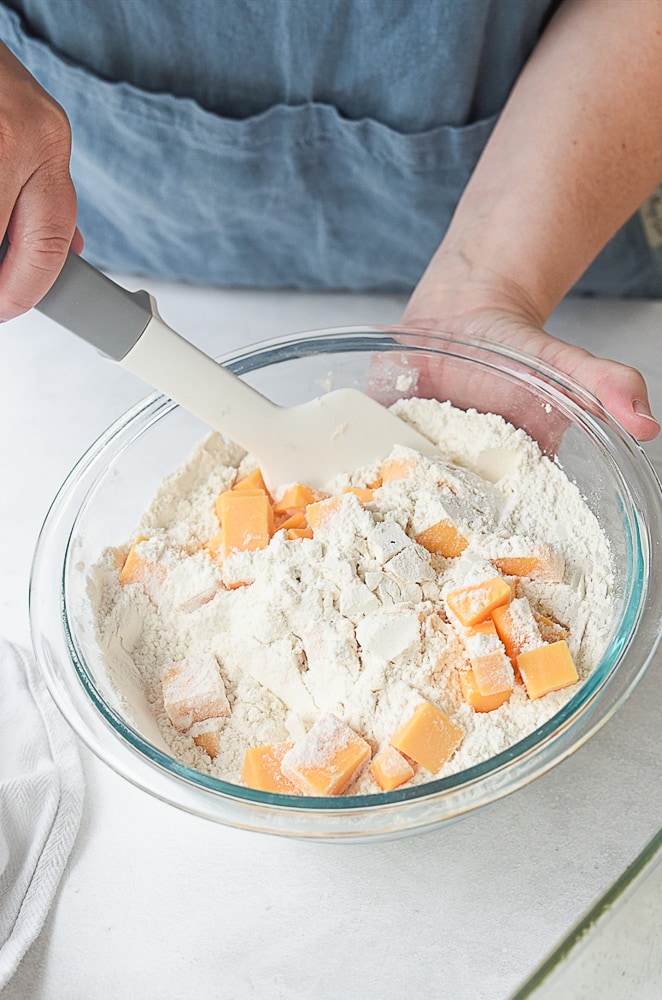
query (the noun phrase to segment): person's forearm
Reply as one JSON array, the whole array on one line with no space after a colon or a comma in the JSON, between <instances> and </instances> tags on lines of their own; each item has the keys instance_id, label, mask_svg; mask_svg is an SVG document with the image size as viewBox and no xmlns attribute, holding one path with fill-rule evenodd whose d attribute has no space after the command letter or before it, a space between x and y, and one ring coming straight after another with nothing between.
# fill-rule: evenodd
<instances>
[{"instance_id":1,"label":"person's forearm","mask_svg":"<svg viewBox=\"0 0 662 1000\"><path fill-rule=\"evenodd\" d=\"M567 0L550 24L519 79L460 202L448 232L430 267L447 296L464 284L494 286L495 282L527 307L531 319L542 324L609 239L662 180L662 0Z\"/></svg>"}]
</instances>

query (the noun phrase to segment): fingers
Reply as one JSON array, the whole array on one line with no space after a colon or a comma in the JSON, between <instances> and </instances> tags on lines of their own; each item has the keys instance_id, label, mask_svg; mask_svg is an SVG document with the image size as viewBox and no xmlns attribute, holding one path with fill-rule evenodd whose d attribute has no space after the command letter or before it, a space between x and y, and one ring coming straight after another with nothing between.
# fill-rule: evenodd
<instances>
[{"instance_id":1,"label":"fingers","mask_svg":"<svg viewBox=\"0 0 662 1000\"><path fill-rule=\"evenodd\" d=\"M550 352L556 359L553 363L591 391L599 400L608 412L630 433L639 440L646 441L653 439L660 431L660 424L651 413L646 383L640 372L629 366L594 356L577 348L557 342Z\"/></svg>"},{"instance_id":2,"label":"fingers","mask_svg":"<svg viewBox=\"0 0 662 1000\"><path fill-rule=\"evenodd\" d=\"M62 267L70 246L79 252L82 247L82 238L76 227L76 197L69 171L71 144L70 128L66 115L4 46L0 43L0 238L6 234L8 238L8 249L0 268L0 320L12 319L34 306L49 290Z\"/></svg>"},{"instance_id":3,"label":"fingers","mask_svg":"<svg viewBox=\"0 0 662 1000\"><path fill-rule=\"evenodd\" d=\"M593 355L581 348L560 341L531 324L530 320L504 310L474 308L463 317L454 316L450 324L442 320L416 319L409 309L405 314L404 324L431 329L451 326L451 334L482 338L495 341L514 348L543 361L572 378L595 396L602 405L628 432L641 441L651 440L660 433L660 424L651 414L646 383L640 372L629 366Z\"/></svg>"},{"instance_id":4,"label":"fingers","mask_svg":"<svg viewBox=\"0 0 662 1000\"><path fill-rule=\"evenodd\" d=\"M73 241L82 248L82 239L75 228L76 210L76 197L67 168L64 173L59 166L44 165L29 178L18 195L7 226L9 246L0 271L0 320L9 320L32 308L49 290L63 266L67 253Z\"/></svg>"},{"instance_id":5,"label":"fingers","mask_svg":"<svg viewBox=\"0 0 662 1000\"><path fill-rule=\"evenodd\" d=\"M538 443L543 453L552 456L556 453L568 423L567 415L556 407L544 403L538 390L525 376L517 378L500 366L485 348L464 346L453 349L453 336L429 329L407 327L391 330L402 347L411 346L411 350L400 351L395 354L379 354L374 357L366 381L367 392L386 406L402 397L413 396L447 401L461 409L474 409L482 413L495 413L525 432Z\"/></svg>"}]
</instances>

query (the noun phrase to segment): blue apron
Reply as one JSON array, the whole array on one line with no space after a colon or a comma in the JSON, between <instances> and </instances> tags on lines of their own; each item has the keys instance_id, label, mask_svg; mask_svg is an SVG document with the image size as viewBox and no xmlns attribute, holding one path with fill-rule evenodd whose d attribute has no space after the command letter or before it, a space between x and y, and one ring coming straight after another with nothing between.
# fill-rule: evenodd
<instances>
[{"instance_id":1,"label":"blue apron","mask_svg":"<svg viewBox=\"0 0 662 1000\"><path fill-rule=\"evenodd\" d=\"M79 220L89 260L106 269L213 285L410 292L436 248L516 78L559 0L54 0L9 0L0 6L0 37L68 114L73 132L72 174L79 198ZM576 291L609 295L662 296L662 272L638 214L616 235L576 286Z\"/></svg>"}]
</instances>

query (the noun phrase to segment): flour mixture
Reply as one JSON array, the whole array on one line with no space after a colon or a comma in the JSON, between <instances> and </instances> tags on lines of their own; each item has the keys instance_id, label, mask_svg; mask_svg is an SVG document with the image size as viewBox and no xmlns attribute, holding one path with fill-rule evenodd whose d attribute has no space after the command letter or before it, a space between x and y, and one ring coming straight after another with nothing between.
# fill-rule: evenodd
<instances>
[{"instance_id":1,"label":"flour mixture","mask_svg":"<svg viewBox=\"0 0 662 1000\"><path fill-rule=\"evenodd\" d=\"M384 462L335 479L319 494L302 484L286 484L269 495L250 456L214 433L201 443L184 466L166 478L126 547L104 551L89 582L97 613L98 636L111 680L121 698L128 674L139 677L166 744L175 758L210 775L263 790L306 795L363 794L396 788L461 771L508 748L552 716L598 664L610 629L612 578L607 540L576 488L532 440L497 416L466 412L432 400L400 400L392 409L440 446L437 460L399 448Z\"/></svg>"}]
</instances>

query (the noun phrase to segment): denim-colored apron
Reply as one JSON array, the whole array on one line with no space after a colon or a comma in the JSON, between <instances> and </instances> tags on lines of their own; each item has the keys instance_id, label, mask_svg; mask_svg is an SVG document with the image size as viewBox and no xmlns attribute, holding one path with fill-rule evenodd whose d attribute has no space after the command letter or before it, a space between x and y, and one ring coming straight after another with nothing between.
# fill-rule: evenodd
<instances>
[{"instance_id":1,"label":"denim-colored apron","mask_svg":"<svg viewBox=\"0 0 662 1000\"><path fill-rule=\"evenodd\" d=\"M72 173L79 197L79 219L88 258L102 268L212 285L408 291L416 284L441 238L515 80L559 0L8 0L0 5L0 37L68 114L73 132ZM651 247L650 230L637 215L620 231L579 282L577 291L610 295L662 296L662 269Z\"/></svg>"}]
</instances>

